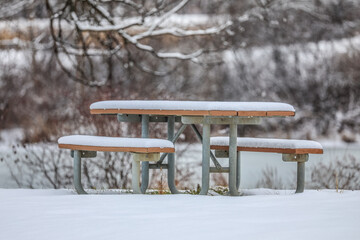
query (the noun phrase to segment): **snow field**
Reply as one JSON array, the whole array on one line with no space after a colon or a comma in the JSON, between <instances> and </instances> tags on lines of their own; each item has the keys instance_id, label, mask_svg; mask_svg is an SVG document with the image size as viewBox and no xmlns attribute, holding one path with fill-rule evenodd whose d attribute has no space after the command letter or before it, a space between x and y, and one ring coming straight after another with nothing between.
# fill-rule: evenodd
<instances>
[{"instance_id":1,"label":"snow field","mask_svg":"<svg viewBox=\"0 0 360 240\"><path fill-rule=\"evenodd\" d=\"M322 239L358 239L360 232L360 191L351 191L337 192L333 190L326 190L320 191L312 190L306 191L302 194L294 194L290 191L262 189L243 191L244 195L239 197L221 196L203 196L182 194L178 195L139 195L127 194L105 195L76 195L70 190L26 190L22 189L12 190L0 189L0 214L0 239L38 239L140 239L223 239L227 238L236 239Z\"/></svg>"}]
</instances>

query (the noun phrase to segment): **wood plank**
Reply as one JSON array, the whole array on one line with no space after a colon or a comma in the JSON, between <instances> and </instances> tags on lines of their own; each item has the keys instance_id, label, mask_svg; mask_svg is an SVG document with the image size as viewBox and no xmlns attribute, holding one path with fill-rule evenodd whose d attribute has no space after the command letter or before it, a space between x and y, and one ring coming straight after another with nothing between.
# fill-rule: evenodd
<instances>
[{"instance_id":1,"label":"wood plank","mask_svg":"<svg viewBox=\"0 0 360 240\"><path fill-rule=\"evenodd\" d=\"M238 112L234 111L222 111L216 110L212 111L202 110L167 110L147 109L91 109L90 112L92 114L140 114L157 115L161 115L190 116L210 116L208 115L217 116L236 116Z\"/></svg>"},{"instance_id":2,"label":"wood plank","mask_svg":"<svg viewBox=\"0 0 360 240\"><path fill-rule=\"evenodd\" d=\"M295 112L289 111L267 111L267 114L265 115L270 116L295 116Z\"/></svg>"},{"instance_id":3,"label":"wood plank","mask_svg":"<svg viewBox=\"0 0 360 240\"><path fill-rule=\"evenodd\" d=\"M211 110L210 112L209 110L209 115L214 116L237 116L237 111L227 111L215 110Z\"/></svg>"},{"instance_id":4,"label":"wood plank","mask_svg":"<svg viewBox=\"0 0 360 240\"><path fill-rule=\"evenodd\" d=\"M113 152L124 152L145 153L155 153L159 152L170 153L174 153L176 149L172 148L167 148L153 147L149 148L127 147L113 147L93 146L76 145L68 144L58 144L59 148L62 148L74 150L94 151Z\"/></svg>"},{"instance_id":5,"label":"wood plank","mask_svg":"<svg viewBox=\"0 0 360 240\"><path fill-rule=\"evenodd\" d=\"M165 115L186 116L207 116L210 114L209 111L201 111L181 110L166 110L146 109L91 109L90 112L92 114L137 114L158 115Z\"/></svg>"},{"instance_id":6,"label":"wood plank","mask_svg":"<svg viewBox=\"0 0 360 240\"><path fill-rule=\"evenodd\" d=\"M168 110L146 109L91 109L90 112L92 114L137 114L160 115L164 115L187 116L243 116L247 117L256 116L263 116L261 117L270 116L295 116L295 112L289 111L232 111L210 110L211 111L203 110Z\"/></svg>"},{"instance_id":7,"label":"wood plank","mask_svg":"<svg viewBox=\"0 0 360 240\"><path fill-rule=\"evenodd\" d=\"M237 111L237 116L249 116L247 117L256 116L266 116L266 111Z\"/></svg>"},{"instance_id":8,"label":"wood plank","mask_svg":"<svg viewBox=\"0 0 360 240\"><path fill-rule=\"evenodd\" d=\"M307 153L312 154L321 154L323 153L323 149L295 149L271 148L264 148L246 147L237 147L237 151L241 151L258 152L265 152L276 153L295 154L303 154ZM210 149L215 150L223 150L227 151L229 150L229 146L222 146L216 145L212 145L211 144Z\"/></svg>"}]
</instances>

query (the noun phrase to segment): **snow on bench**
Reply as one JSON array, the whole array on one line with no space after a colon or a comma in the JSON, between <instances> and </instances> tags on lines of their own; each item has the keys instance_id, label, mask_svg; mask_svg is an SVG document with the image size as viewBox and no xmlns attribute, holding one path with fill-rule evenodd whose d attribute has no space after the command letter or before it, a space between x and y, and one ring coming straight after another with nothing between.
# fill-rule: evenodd
<instances>
[{"instance_id":1,"label":"snow on bench","mask_svg":"<svg viewBox=\"0 0 360 240\"><path fill-rule=\"evenodd\" d=\"M311 154L323 154L323 149L321 144L315 141L303 140L278 139L264 138L248 138L238 137L237 140L237 150L240 151L265 152L269 152L289 154L304 154L308 153ZM210 148L216 150L229 150L229 137L212 137L210 141Z\"/></svg>"},{"instance_id":2,"label":"snow on bench","mask_svg":"<svg viewBox=\"0 0 360 240\"><path fill-rule=\"evenodd\" d=\"M295 116L295 111L294 107L286 103L272 102L232 102L210 101L175 101L153 100L114 100L112 101L104 101L96 102L90 105L90 112L93 114L138 114L171 115L193 115L202 116L206 115L233 116Z\"/></svg>"},{"instance_id":3,"label":"snow on bench","mask_svg":"<svg viewBox=\"0 0 360 240\"><path fill-rule=\"evenodd\" d=\"M141 190L139 186L140 182L140 161L158 161L160 158L160 153L174 153L175 151L174 144L169 140L146 138L133 138L111 137L80 135L72 135L70 136L65 136L58 139L58 144L59 148L71 149L74 160L74 186L78 194L86 194L86 192L83 188L81 182L81 158L87 158L96 157L96 151L117 152L128 152L132 153L132 187L134 193L141 193Z\"/></svg>"},{"instance_id":4,"label":"snow on bench","mask_svg":"<svg viewBox=\"0 0 360 240\"><path fill-rule=\"evenodd\" d=\"M80 135L73 135L69 136L65 136L58 139L59 148L64 148L73 150L96 151L126 152L147 153L164 152L171 153L175 152L174 145L172 142L168 140L147 138L133 138L111 137L98 136Z\"/></svg>"}]
</instances>

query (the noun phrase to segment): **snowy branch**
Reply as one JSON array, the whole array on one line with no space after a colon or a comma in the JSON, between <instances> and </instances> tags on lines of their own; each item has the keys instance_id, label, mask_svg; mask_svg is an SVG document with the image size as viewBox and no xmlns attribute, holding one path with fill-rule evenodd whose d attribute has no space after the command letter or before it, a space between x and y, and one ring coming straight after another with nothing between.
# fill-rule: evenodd
<instances>
[{"instance_id":1,"label":"snowy branch","mask_svg":"<svg viewBox=\"0 0 360 240\"><path fill-rule=\"evenodd\" d=\"M150 56L160 59L166 59L189 60L195 63L199 63L199 56L214 49L209 49L205 46L199 46L183 49L177 45L164 46L160 41L168 35L179 38L186 37L210 37L213 35L218 35L233 24L230 20L219 22L216 26L206 23L205 26L189 29L185 26L171 26L167 21L173 15L185 7L190 0L166 1L159 1L152 3L141 3L128 0L99 0L67 1L61 8L53 6L50 0L47 0L47 4L48 10L51 16L51 32L54 42L53 46L56 53L61 53L69 56L74 61L79 63L76 69L81 69L81 71L72 75L81 82L86 82L86 78L94 79L96 74L93 68L98 65L93 57L99 56L106 57L116 56L117 59L124 59L127 51L135 51L146 53ZM132 9L132 14L137 13L126 18L119 14L119 12L126 11L126 7ZM122 11L111 11L115 4L118 4ZM61 25L64 21L72 26L66 29ZM162 73L168 71L158 70L153 70L152 73ZM149 69L138 67L146 72L150 71ZM74 31L72 36L68 33Z\"/></svg>"},{"instance_id":2,"label":"snowy branch","mask_svg":"<svg viewBox=\"0 0 360 240\"><path fill-rule=\"evenodd\" d=\"M26 1L22 0L18 0L14 1L5 1L1 3L0 14L0 18L4 18L11 17L17 14L23 10L27 7L31 5L36 1L34 0L30 0Z\"/></svg>"}]
</instances>

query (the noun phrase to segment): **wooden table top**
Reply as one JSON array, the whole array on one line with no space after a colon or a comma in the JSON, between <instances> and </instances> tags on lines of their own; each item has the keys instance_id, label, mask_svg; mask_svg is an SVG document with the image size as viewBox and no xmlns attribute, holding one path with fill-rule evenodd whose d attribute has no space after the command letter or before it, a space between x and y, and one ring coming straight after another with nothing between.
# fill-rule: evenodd
<instances>
[{"instance_id":1,"label":"wooden table top","mask_svg":"<svg viewBox=\"0 0 360 240\"><path fill-rule=\"evenodd\" d=\"M179 101L157 100L113 100L111 101L101 101L91 104L90 109L91 114L137 114L160 115L191 116L245 116L249 117L254 116L260 116L264 117L269 116L295 116L295 111L294 107L286 103L272 102L232 102L210 101Z\"/></svg>"}]
</instances>

